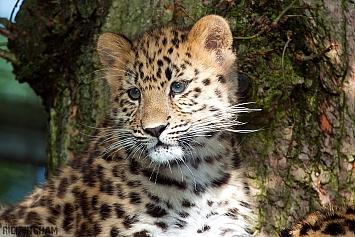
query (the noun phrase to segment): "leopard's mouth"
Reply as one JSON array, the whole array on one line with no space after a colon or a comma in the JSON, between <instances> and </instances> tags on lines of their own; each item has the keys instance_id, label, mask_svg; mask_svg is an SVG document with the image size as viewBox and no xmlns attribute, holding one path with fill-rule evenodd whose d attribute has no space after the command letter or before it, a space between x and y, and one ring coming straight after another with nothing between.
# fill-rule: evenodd
<instances>
[{"instance_id":1,"label":"leopard's mouth","mask_svg":"<svg viewBox=\"0 0 355 237\"><path fill-rule=\"evenodd\" d=\"M159 140L158 143L152 148L163 148L168 149L171 145L166 144L162 142Z\"/></svg>"},{"instance_id":2,"label":"leopard's mouth","mask_svg":"<svg viewBox=\"0 0 355 237\"><path fill-rule=\"evenodd\" d=\"M152 162L164 163L175 160L179 160L182 159L183 155L183 151L181 147L176 145L172 145L166 144L160 141L158 141L158 143L148 150L148 155L150 158Z\"/></svg>"}]
</instances>

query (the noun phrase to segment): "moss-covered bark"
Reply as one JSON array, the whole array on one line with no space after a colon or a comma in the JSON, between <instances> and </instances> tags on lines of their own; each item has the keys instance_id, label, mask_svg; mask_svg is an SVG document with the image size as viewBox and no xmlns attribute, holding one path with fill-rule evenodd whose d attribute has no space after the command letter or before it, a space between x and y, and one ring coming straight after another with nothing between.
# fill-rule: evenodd
<instances>
[{"instance_id":1,"label":"moss-covered bark","mask_svg":"<svg viewBox=\"0 0 355 237\"><path fill-rule=\"evenodd\" d=\"M252 77L254 84L250 99L257 102L257 107L264 109L261 113L252 115L245 119L253 122L252 128L262 128L258 132L247 135L241 143L241 147L246 164L250 167L250 175L253 179L259 201L260 230L262 234L275 235L277 231L290 225L310 211L321 205L354 202L354 184L353 180L355 149L355 117L354 94L355 90L354 55L354 31L355 14L354 5L348 2L316 1L297 2L281 19L278 25L269 24L271 28L258 37L249 41L239 42L239 63L242 70ZM266 2L259 9L252 7L250 14L254 14L257 22L262 15L271 21L288 5L281 6L276 2ZM243 33L248 26L239 27ZM250 17L246 22L252 22Z\"/></svg>"},{"instance_id":2,"label":"moss-covered bark","mask_svg":"<svg viewBox=\"0 0 355 237\"><path fill-rule=\"evenodd\" d=\"M147 1L143 0L49 1L25 0L12 31L18 38L9 41L9 47L22 64L14 66L18 81L27 81L43 99L49 118L48 150L49 172L84 149L90 127L95 125L104 115L107 94L99 73L94 73L99 67L95 51L95 43L99 33L107 31L118 32L130 36L140 32L151 26L169 22L191 24L203 15L213 13L226 17L230 23L236 40L240 71L249 75L253 82L252 91L242 99L256 102L255 106L264 110L240 118L250 123L246 126L260 131L242 137L240 146L259 202L259 222L257 229L258 233L273 235L282 227L286 227L320 204L353 200L354 196L353 172L355 153L355 94L354 68L355 10L350 2L314 1L240 1L201 1L193 0L177 1L159 0ZM245 40L240 37L256 35Z\"/></svg>"}]
</instances>

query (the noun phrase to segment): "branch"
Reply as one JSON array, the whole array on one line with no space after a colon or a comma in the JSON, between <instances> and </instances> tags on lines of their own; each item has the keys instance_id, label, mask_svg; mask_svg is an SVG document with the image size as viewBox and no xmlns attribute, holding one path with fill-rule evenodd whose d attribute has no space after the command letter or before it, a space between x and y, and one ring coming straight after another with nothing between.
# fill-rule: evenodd
<instances>
[{"instance_id":1,"label":"branch","mask_svg":"<svg viewBox=\"0 0 355 237\"><path fill-rule=\"evenodd\" d=\"M330 46L324 49L318 53L309 55L308 56L304 55L301 55L297 54L296 57L299 61L307 61L315 59L321 57L327 53L328 52L329 52L334 49L337 49L338 45L336 44L331 44Z\"/></svg>"},{"instance_id":2,"label":"branch","mask_svg":"<svg viewBox=\"0 0 355 237\"><path fill-rule=\"evenodd\" d=\"M8 29L14 26L14 24L12 22L5 18L0 18L0 24L4 25L6 29L7 28Z\"/></svg>"},{"instance_id":3,"label":"branch","mask_svg":"<svg viewBox=\"0 0 355 237\"><path fill-rule=\"evenodd\" d=\"M3 58L8 61L12 63L12 64L19 65L20 65L20 63L18 59L16 58L15 54L9 52L4 50L0 49L0 57Z\"/></svg>"},{"instance_id":4,"label":"branch","mask_svg":"<svg viewBox=\"0 0 355 237\"><path fill-rule=\"evenodd\" d=\"M259 36L267 30L268 30L273 26L276 26L281 18L281 17L285 15L288 10L292 8L292 7L296 2L296 0L294 0L290 5L285 8L273 22L269 25L264 26L257 34L250 36L245 37L239 36L234 37L234 39L248 40L251 39L255 38ZM271 27L270 26L271 24Z\"/></svg>"},{"instance_id":5,"label":"branch","mask_svg":"<svg viewBox=\"0 0 355 237\"><path fill-rule=\"evenodd\" d=\"M4 28L0 28L0 35L2 35L6 37L7 39L14 40L17 38L17 35L12 33L12 32Z\"/></svg>"}]
</instances>

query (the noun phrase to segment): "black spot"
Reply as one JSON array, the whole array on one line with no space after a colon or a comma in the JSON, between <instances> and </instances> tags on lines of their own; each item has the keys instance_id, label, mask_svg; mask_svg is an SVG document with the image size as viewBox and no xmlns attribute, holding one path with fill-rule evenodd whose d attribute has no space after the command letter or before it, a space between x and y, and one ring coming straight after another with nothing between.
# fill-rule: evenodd
<instances>
[{"instance_id":1,"label":"black spot","mask_svg":"<svg viewBox=\"0 0 355 237\"><path fill-rule=\"evenodd\" d=\"M290 230L289 229L285 229L283 230L282 230L279 236L280 237L292 237L291 233L290 235Z\"/></svg>"},{"instance_id":2,"label":"black spot","mask_svg":"<svg viewBox=\"0 0 355 237\"><path fill-rule=\"evenodd\" d=\"M57 204L56 206L52 207L49 208L51 215L57 217L61 214L61 206Z\"/></svg>"},{"instance_id":3,"label":"black spot","mask_svg":"<svg viewBox=\"0 0 355 237\"><path fill-rule=\"evenodd\" d=\"M195 185L194 192L196 195L200 195L200 194L205 192L206 190L206 186L199 183L198 183Z\"/></svg>"},{"instance_id":4,"label":"black spot","mask_svg":"<svg viewBox=\"0 0 355 237\"><path fill-rule=\"evenodd\" d=\"M203 84L206 86L210 85L210 79L206 78L208 79L204 79L203 82Z\"/></svg>"},{"instance_id":5,"label":"black spot","mask_svg":"<svg viewBox=\"0 0 355 237\"><path fill-rule=\"evenodd\" d=\"M93 225L92 235L91 233L90 236L96 236L102 232L102 228L96 221Z\"/></svg>"},{"instance_id":6,"label":"black spot","mask_svg":"<svg viewBox=\"0 0 355 237\"><path fill-rule=\"evenodd\" d=\"M132 159L130 161L130 167L129 165L130 170L132 173L133 174L138 175L139 173L139 164L136 160Z\"/></svg>"},{"instance_id":7,"label":"black spot","mask_svg":"<svg viewBox=\"0 0 355 237\"><path fill-rule=\"evenodd\" d=\"M139 194L135 192L131 192L129 195L130 199L130 203L133 204L137 204L141 203L141 198Z\"/></svg>"},{"instance_id":8,"label":"black spot","mask_svg":"<svg viewBox=\"0 0 355 237\"><path fill-rule=\"evenodd\" d=\"M182 206L188 208L195 206L195 205L196 204L192 203L186 199L185 198L182 202Z\"/></svg>"},{"instance_id":9,"label":"black spot","mask_svg":"<svg viewBox=\"0 0 355 237\"><path fill-rule=\"evenodd\" d=\"M157 65L160 67L164 66L163 65L163 61L159 59L157 62Z\"/></svg>"},{"instance_id":10,"label":"black spot","mask_svg":"<svg viewBox=\"0 0 355 237\"><path fill-rule=\"evenodd\" d=\"M179 212L179 216L183 218L185 218L189 216L189 213L185 212Z\"/></svg>"},{"instance_id":11,"label":"black spot","mask_svg":"<svg viewBox=\"0 0 355 237\"><path fill-rule=\"evenodd\" d=\"M85 167L90 165L83 165L82 169L83 173L83 181L86 185L90 187L94 187L97 181L93 170L92 171L89 167Z\"/></svg>"},{"instance_id":12,"label":"black spot","mask_svg":"<svg viewBox=\"0 0 355 237\"><path fill-rule=\"evenodd\" d=\"M345 213L348 214L354 214L355 216L355 209L353 207L349 206L347 206L346 211Z\"/></svg>"},{"instance_id":13,"label":"black spot","mask_svg":"<svg viewBox=\"0 0 355 237\"><path fill-rule=\"evenodd\" d=\"M151 203L149 203L146 205L147 211L146 211L150 216L158 218L164 216L168 214L166 210L161 207Z\"/></svg>"},{"instance_id":14,"label":"black spot","mask_svg":"<svg viewBox=\"0 0 355 237\"><path fill-rule=\"evenodd\" d=\"M162 72L161 68L158 68L156 75L157 78L161 78L161 74Z\"/></svg>"},{"instance_id":15,"label":"black spot","mask_svg":"<svg viewBox=\"0 0 355 237\"><path fill-rule=\"evenodd\" d=\"M139 220L137 216L135 215L133 216L126 216L124 219L123 224L125 228L130 229L132 226L132 224L137 223Z\"/></svg>"},{"instance_id":16,"label":"black spot","mask_svg":"<svg viewBox=\"0 0 355 237\"><path fill-rule=\"evenodd\" d=\"M175 224L176 226L182 229L187 225L187 222L182 220L178 219L176 223Z\"/></svg>"},{"instance_id":17,"label":"black spot","mask_svg":"<svg viewBox=\"0 0 355 237\"><path fill-rule=\"evenodd\" d=\"M108 218L109 216L110 218L111 212L111 206L110 206L106 204L102 204L100 208L100 211L99 212L102 220L104 220Z\"/></svg>"},{"instance_id":18,"label":"black spot","mask_svg":"<svg viewBox=\"0 0 355 237\"><path fill-rule=\"evenodd\" d=\"M157 196L153 194L146 190L144 190L147 196L153 201L158 203L159 201L160 203L160 198Z\"/></svg>"},{"instance_id":19,"label":"black spot","mask_svg":"<svg viewBox=\"0 0 355 237\"><path fill-rule=\"evenodd\" d=\"M127 181L127 177L124 169L122 169L119 175L119 179L120 178L122 182L126 182Z\"/></svg>"},{"instance_id":20,"label":"black spot","mask_svg":"<svg viewBox=\"0 0 355 237\"><path fill-rule=\"evenodd\" d=\"M351 232L355 233L355 220L346 220L345 223L348 227Z\"/></svg>"},{"instance_id":21,"label":"black spot","mask_svg":"<svg viewBox=\"0 0 355 237\"><path fill-rule=\"evenodd\" d=\"M140 78L142 78L142 80L145 76L144 72L142 71L141 70L139 74Z\"/></svg>"},{"instance_id":22,"label":"black spot","mask_svg":"<svg viewBox=\"0 0 355 237\"><path fill-rule=\"evenodd\" d=\"M62 224L62 228L67 232L68 232L73 228L74 220L74 209L73 205L67 203L64 205L64 209L63 213L65 217Z\"/></svg>"},{"instance_id":23,"label":"black spot","mask_svg":"<svg viewBox=\"0 0 355 237\"><path fill-rule=\"evenodd\" d=\"M30 211L29 213L28 211L25 221L27 225L33 225L38 226L42 225L41 216L40 218L39 214L33 211Z\"/></svg>"},{"instance_id":24,"label":"black spot","mask_svg":"<svg viewBox=\"0 0 355 237\"><path fill-rule=\"evenodd\" d=\"M86 191L80 191L80 190L78 187L77 189L73 189L73 193L80 206L84 216L86 216L88 215L89 203L89 199Z\"/></svg>"},{"instance_id":25,"label":"black spot","mask_svg":"<svg viewBox=\"0 0 355 237\"><path fill-rule=\"evenodd\" d=\"M2 212L0 216L2 220L3 219L5 219L12 220L10 219L14 220L17 219L14 215L15 206L8 206L7 209Z\"/></svg>"},{"instance_id":26,"label":"black spot","mask_svg":"<svg viewBox=\"0 0 355 237\"><path fill-rule=\"evenodd\" d=\"M114 177L119 177L119 167L120 166L116 165L112 168L112 173Z\"/></svg>"},{"instance_id":27,"label":"black spot","mask_svg":"<svg viewBox=\"0 0 355 237\"><path fill-rule=\"evenodd\" d=\"M345 231L342 225L338 223L331 223L326 226L326 227L322 232L322 233L333 236L340 235L345 235Z\"/></svg>"},{"instance_id":28,"label":"black spot","mask_svg":"<svg viewBox=\"0 0 355 237\"><path fill-rule=\"evenodd\" d=\"M172 70L171 72L170 68L166 68L165 71L165 75L168 80L171 80L172 74Z\"/></svg>"},{"instance_id":29,"label":"black spot","mask_svg":"<svg viewBox=\"0 0 355 237\"><path fill-rule=\"evenodd\" d=\"M222 98L222 94L220 90L218 89L215 90L215 94L218 98Z\"/></svg>"},{"instance_id":30,"label":"black spot","mask_svg":"<svg viewBox=\"0 0 355 237\"><path fill-rule=\"evenodd\" d=\"M244 188L243 189L247 195L250 195L250 188L248 183L246 182L244 182Z\"/></svg>"},{"instance_id":31,"label":"black spot","mask_svg":"<svg viewBox=\"0 0 355 237\"><path fill-rule=\"evenodd\" d=\"M121 184L117 184L116 186L117 196L121 198L125 198L125 193L124 192Z\"/></svg>"},{"instance_id":32,"label":"black spot","mask_svg":"<svg viewBox=\"0 0 355 237\"><path fill-rule=\"evenodd\" d=\"M58 217L53 216L49 216L46 220L53 225L55 225L58 219Z\"/></svg>"},{"instance_id":33,"label":"black spot","mask_svg":"<svg viewBox=\"0 0 355 237\"><path fill-rule=\"evenodd\" d=\"M171 41L171 42L176 48L180 48L179 47L180 40L177 38L173 38Z\"/></svg>"},{"instance_id":34,"label":"black spot","mask_svg":"<svg viewBox=\"0 0 355 237\"><path fill-rule=\"evenodd\" d=\"M163 56L163 60L167 62L169 65L171 61L171 59L169 57L165 56Z\"/></svg>"},{"instance_id":35,"label":"black spot","mask_svg":"<svg viewBox=\"0 0 355 237\"><path fill-rule=\"evenodd\" d=\"M119 96L117 96L114 98L114 102L118 103L119 101Z\"/></svg>"},{"instance_id":36,"label":"black spot","mask_svg":"<svg viewBox=\"0 0 355 237\"><path fill-rule=\"evenodd\" d=\"M250 204L246 203L248 202L240 201L240 205L243 207L250 209L251 209L251 208Z\"/></svg>"},{"instance_id":37,"label":"black spot","mask_svg":"<svg viewBox=\"0 0 355 237\"><path fill-rule=\"evenodd\" d=\"M195 92L201 93L199 92L201 92L201 88L197 87L195 88Z\"/></svg>"},{"instance_id":38,"label":"black spot","mask_svg":"<svg viewBox=\"0 0 355 237\"><path fill-rule=\"evenodd\" d=\"M167 230L168 226L165 222L155 222L154 224L164 230Z\"/></svg>"},{"instance_id":39,"label":"black spot","mask_svg":"<svg viewBox=\"0 0 355 237\"><path fill-rule=\"evenodd\" d=\"M104 176L104 170L103 166L99 165L97 165L96 172L96 177L100 180L102 181Z\"/></svg>"},{"instance_id":40,"label":"black spot","mask_svg":"<svg viewBox=\"0 0 355 237\"><path fill-rule=\"evenodd\" d=\"M234 154L233 159L233 166L235 169L239 169L241 166L241 160L239 152L236 151Z\"/></svg>"},{"instance_id":41,"label":"black spot","mask_svg":"<svg viewBox=\"0 0 355 237\"><path fill-rule=\"evenodd\" d=\"M209 111L211 112L213 112L222 111L220 109L212 105L209 107ZM214 113L215 116L218 116L218 113ZM224 140L223 138L222 140Z\"/></svg>"},{"instance_id":42,"label":"black spot","mask_svg":"<svg viewBox=\"0 0 355 237\"><path fill-rule=\"evenodd\" d=\"M101 182L100 188L100 191L109 195L113 195L114 191L113 183L112 181L107 179L108 180L103 180L105 181Z\"/></svg>"},{"instance_id":43,"label":"black spot","mask_svg":"<svg viewBox=\"0 0 355 237\"><path fill-rule=\"evenodd\" d=\"M59 198L62 198L66 192L68 188L69 185L68 178L63 178L59 184L58 189L58 194L57 194Z\"/></svg>"},{"instance_id":44,"label":"black spot","mask_svg":"<svg viewBox=\"0 0 355 237\"><path fill-rule=\"evenodd\" d=\"M124 209L123 211L123 206L120 204L116 204L118 203L114 204L114 210L116 214L117 218L123 218L123 217L125 213Z\"/></svg>"},{"instance_id":45,"label":"black spot","mask_svg":"<svg viewBox=\"0 0 355 237\"><path fill-rule=\"evenodd\" d=\"M202 233L208 231L210 228L210 226L206 225L204 226L202 226L204 227L198 230L197 229L197 233Z\"/></svg>"},{"instance_id":46,"label":"black spot","mask_svg":"<svg viewBox=\"0 0 355 237\"><path fill-rule=\"evenodd\" d=\"M166 46L167 42L167 38L165 36L162 41L163 46Z\"/></svg>"},{"instance_id":47,"label":"black spot","mask_svg":"<svg viewBox=\"0 0 355 237\"><path fill-rule=\"evenodd\" d=\"M189 58L191 58L191 54L188 52L186 52L185 55ZM195 73L195 75L196 75L196 74Z\"/></svg>"},{"instance_id":48,"label":"black spot","mask_svg":"<svg viewBox=\"0 0 355 237\"><path fill-rule=\"evenodd\" d=\"M238 216L239 210L236 208L230 208L232 209L228 209L228 211L225 215L235 220L238 220Z\"/></svg>"},{"instance_id":49,"label":"black spot","mask_svg":"<svg viewBox=\"0 0 355 237\"><path fill-rule=\"evenodd\" d=\"M92 209L93 207L96 211L98 209L97 204L98 206L98 196L96 195L94 196L93 196L91 200L91 203Z\"/></svg>"},{"instance_id":50,"label":"black spot","mask_svg":"<svg viewBox=\"0 0 355 237\"><path fill-rule=\"evenodd\" d=\"M119 236L119 232L117 228L115 227L113 227L110 231L110 237L118 237Z\"/></svg>"},{"instance_id":51,"label":"black spot","mask_svg":"<svg viewBox=\"0 0 355 237\"><path fill-rule=\"evenodd\" d=\"M194 159L192 163L192 166L197 170L202 161L199 157L195 159Z\"/></svg>"},{"instance_id":52,"label":"black spot","mask_svg":"<svg viewBox=\"0 0 355 237\"><path fill-rule=\"evenodd\" d=\"M181 37L181 41L184 42L187 40L188 36L188 34L181 34L180 37Z\"/></svg>"},{"instance_id":53,"label":"black spot","mask_svg":"<svg viewBox=\"0 0 355 237\"><path fill-rule=\"evenodd\" d=\"M212 186L216 187L220 187L222 185L227 183L230 178L230 174L226 173L224 173L222 177L219 178L214 180L211 182Z\"/></svg>"},{"instance_id":54,"label":"black spot","mask_svg":"<svg viewBox=\"0 0 355 237\"><path fill-rule=\"evenodd\" d=\"M150 234L145 230L139 232L133 233L133 237L149 237L152 235L148 235Z\"/></svg>"},{"instance_id":55,"label":"black spot","mask_svg":"<svg viewBox=\"0 0 355 237\"><path fill-rule=\"evenodd\" d=\"M167 54L172 54L173 50L173 49L174 48L170 47L167 52L169 53Z\"/></svg>"},{"instance_id":56,"label":"black spot","mask_svg":"<svg viewBox=\"0 0 355 237\"><path fill-rule=\"evenodd\" d=\"M133 186L133 188L138 187L140 187L142 185L141 181L137 180L131 181L133 180L129 181L128 180L127 185L132 188Z\"/></svg>"},{"instance_id":57,"label":"black spot","mask_svg":"<svg viewBox=\"0 0 355 237\"><path fill-rule=\"evenodd\" d=\"M164 202L169 209L172 209L173 207L173 206L170 201L165 201L167 202Z\"/></svg>"},{"instance_id":58,"label":"black spot","mask_svg":"<svg viewBox=\"0 0 355 237\"><path fill-rule=\"evenodd\" d=\"M187 188L187 186L185 182L182 182L165 176L161 174L158 175L157 173L151 171L151 170L146 169L142 171L145 177L146 176L149 180L149 181L153 182L157 184L168 186L173 186L181 190L183 190ZM153 177L155 178L150 178Z\"/></svg>"},{"instance_id":59,"label":"black spot","mask_svg":"<svg viewBox=\"0 0 355 237\"><path fill-rule=\"evenodd\" d=\"M218 75L218 82L222 83L226 83L226 80L224 76L220 75Z\"/></svg>"},{"instance_id":60,"label":"black spot","mask_svg":"<svg viewBox=\"0 0 355 237\"><path fill-rule=\"evenodd\" d=\"M313 226L307 223L303 223L301 228L300 229L300 233L301 237L303 235L307 235L309 230L312 230L317 231L321 228L318 226Z\"/></svg>"}]
</instances>

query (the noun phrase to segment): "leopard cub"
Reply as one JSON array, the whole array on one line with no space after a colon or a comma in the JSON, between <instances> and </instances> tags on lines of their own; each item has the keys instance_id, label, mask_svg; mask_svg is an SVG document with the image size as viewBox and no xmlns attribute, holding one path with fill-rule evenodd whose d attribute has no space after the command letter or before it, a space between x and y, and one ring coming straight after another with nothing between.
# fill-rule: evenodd
<instances>
[{"instance_id":1,"label":"leopard cub","mask_svg":"<svg viewBox=\"0 0 355 237\"><path fill-rule=\"evenodd\" d=\"M228 24L222 17L210 15L202 18L191 28L168 26L152 29L140 35L133 40L111 33L102 34L98 41L97 48L111 93L110 109L107 117L93 135L87 151L63 167L43 185L18 204L7 207L0 212L0 236L9 230L18 236L164 236L168 237L179 236L185 237L198 236L250 236L253 223L253 207L245 174L239 157L236 137L237 125L241 124L237 119L237 113L248 111L238 103L237 87L236 56L232 48L233 38Z\"/></svg>"}]
</instances>

